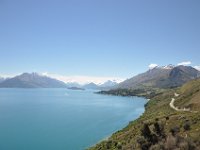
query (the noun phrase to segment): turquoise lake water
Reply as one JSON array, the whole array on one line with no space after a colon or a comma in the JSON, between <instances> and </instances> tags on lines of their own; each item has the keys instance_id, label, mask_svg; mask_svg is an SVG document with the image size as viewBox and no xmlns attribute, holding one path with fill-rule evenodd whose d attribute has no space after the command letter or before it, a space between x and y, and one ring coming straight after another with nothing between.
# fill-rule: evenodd
<instances>
[{"instance_id":1,"label":"turquoise lake water","mask_svg":"<svg viewBox=\"0 0 200 150\"><path fill-rule=\"evenodd\" d=\"M122 97L94 94L93 91L76 91L64 89L0 89L0 150L82 150L106 138L116 131L121 129L127 125L131 121L139 117L144 111L144 105L147 101L145 99L136 97Z\"/></svg>"}]
</instances>

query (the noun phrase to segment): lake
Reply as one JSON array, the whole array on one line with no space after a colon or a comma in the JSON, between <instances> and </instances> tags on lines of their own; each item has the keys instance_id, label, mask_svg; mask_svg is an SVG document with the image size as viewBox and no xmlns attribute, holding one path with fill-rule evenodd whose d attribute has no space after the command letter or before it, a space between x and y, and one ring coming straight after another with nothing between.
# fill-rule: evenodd
<instances>
[{"instance_id":1,"label":"lake","mask_svg":"<svg viewBox=\"0 0 200 150\"><path fill-rule=\"evenodd\" d=\"M0 89L0 150L82 150L97 143L98 142L106 138L127 125L131 121L139 117L144 111L144 105L147 101L145 99L137 97L122 97L94 94L94 91L79 91L63 89Z\"/></svg>"}]
</instances>

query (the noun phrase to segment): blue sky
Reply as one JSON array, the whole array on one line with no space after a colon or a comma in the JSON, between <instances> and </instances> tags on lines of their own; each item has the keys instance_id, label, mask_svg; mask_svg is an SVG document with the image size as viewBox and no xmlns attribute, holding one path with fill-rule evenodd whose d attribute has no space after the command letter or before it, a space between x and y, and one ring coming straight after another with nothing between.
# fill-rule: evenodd
<instances>
[{"instance_id":1,"label":"blue sky","mask_svg":"<svg viewBox=\"0 0 200 150\"><path fill-rule=\"evenodd\" d=\"M161 65L172 64L176 64L185 61L191 61L193 66L200 65L200 1L198 0L138 0L56 0L0 0L0 74L13 74L23 72L46 72L70 76L78 75L83 76L115 77L127 78L147 70L149 64L154 63Z\"/></svg>"}]
</instances>

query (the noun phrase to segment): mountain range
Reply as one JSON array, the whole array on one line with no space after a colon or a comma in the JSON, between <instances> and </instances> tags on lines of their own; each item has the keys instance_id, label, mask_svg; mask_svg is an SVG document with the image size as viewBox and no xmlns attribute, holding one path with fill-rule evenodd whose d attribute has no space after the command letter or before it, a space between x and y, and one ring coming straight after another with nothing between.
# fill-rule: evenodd
<instances>
[{"instance_id":1,"label":"mountain range","mask_svg":"<svg viewBox=\"0 0 200 150\"><path fill-rule=\"evenodd\" d=\"M73 82L65 83L56 79L49 77L37 74L38 73L24 73L20 75L19 75L12 78L3 79L5 78L0 78L0 88L69 88L74 87L88 89L102 90L119 89L136 89L155 88L159 88L164 89L178 87L191 80L200 77L200 71L199 71L194 68L190 66L179 66L167 65L169 66L157 67L156 67L145 72L141 74L137 75L118 84L116 81L113 81L109 80L104 83L100 84L96 84L92 82L84 85L81 85L75 82Z\"/></svg>"},{"instance_id":2,"label":"mountain range","mask_svg":"<svg viewBox=\"0 0 200 150\"><path fill-rule=\"evenodd\" d=\"M118 84L116 81L113 81L109 80L101 84L96 84L92 82L84 85L83 84L82 88L87 89L102 90L108 90L112 88Z\"/></svg>"},{"instance_id":3,"label":"mountain range","mask_svg":"<svg viewBox=\"0 0 200 150\"><path fill-rule=\"evenodd\" d=\"M79 83L75 82L71 82L65 83L56 79L42 75L35 73L23 73L23 74L16 76L12 78L0 78L0 88L62 88L77 89L79 88L86 89L103 90L108 89L117 84L117 82L109 80L102 84L89 83L84 85L80 85Z\"/></svg>"},{"instance_id":4,"label":"mountain range","mask_svg":"<svg viewBox=\"0 0 200 150\"><path fill-rule=\"evenodd\" d=\"M133 77L115 86L115 89L136 89L148 87L159 88L171 88L178 87L191 80L200 77L200 71L199 71L194 68L190 66L177 66L167 65L169 66L157 67L156 67L136 76Z\"/></svg>"},{"instance_id":5,"label":"mountain range","mask_svg":"<svg viewBox=\"0 0 200 150\"><path fill-rule=\"evenodd\" d=\"M0 88L65 88L66 86L67 85L63 82L49 77L38 75L40 74L34 73L30 73L32 74L26 73L24 73L22 74L12 78L6 79L0 83Z\"/></svg>"}]
</instances>

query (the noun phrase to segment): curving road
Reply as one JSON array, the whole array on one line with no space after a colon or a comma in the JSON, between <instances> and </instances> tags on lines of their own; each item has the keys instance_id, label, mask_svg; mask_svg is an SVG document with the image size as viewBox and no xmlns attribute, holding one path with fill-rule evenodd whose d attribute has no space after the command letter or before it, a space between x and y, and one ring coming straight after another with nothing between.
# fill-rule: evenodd
<instances>
[{"instance_id":1,"label":"curving road","mask_svg":"<svg viewBox=\"0 0 200 150\"><path fill-rule=\"evenodd\" d=\"M172 98L170 104L169 104L171 108L175 110L176 111L186 111L191 112L190 109L191 108L187 108L179 109L178 107L174 106L175 98ZM176 93L175 94L174 92L174 96L177 97L180 95Z\"/></svg>"}]
</instances>

